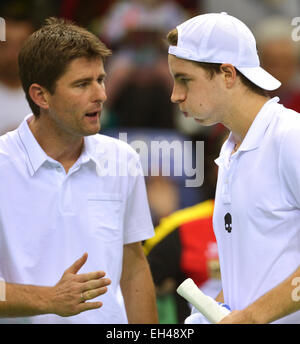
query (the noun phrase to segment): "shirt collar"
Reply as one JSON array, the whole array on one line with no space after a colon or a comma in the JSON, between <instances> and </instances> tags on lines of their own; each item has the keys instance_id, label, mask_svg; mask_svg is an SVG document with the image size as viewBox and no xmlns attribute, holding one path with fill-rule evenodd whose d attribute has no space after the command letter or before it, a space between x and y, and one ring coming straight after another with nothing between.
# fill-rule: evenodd
<instances>
[{"instance_id":1,"label":"shirt collar","mask_svg":"<svg viewBox=\"0 0 300 344\"><path fill-rule=\"evenodd\" d=\"M22 145L25 151L27 157L26 162L31 176L33 176L42 165L47 161L53 164L57 164L58 162L52 158L48 156L38 143L31 131L28 124L28 120L34 115L32 114L26 116L21 124L18 129L18 134ZM94 147L90 137L84 137L84 144L82 152L79 158L76 163L76 165L80 165L89 162L90 160L94 162L98 167L101 167L101 163L99 160L99 155L101 155L106 151L101 148L96 151L92 148Z\"/></svg>"},{"instance_id":2,"label":"shirt collar","mask_svg":"<svg viewBox=\"0 0 300 344\"><path fill-rule=\"evenodd\" d=\"M84 163L90 161L94 162L95 165L100 169L102 169L102 163L101 157L103 157L103 154L106 153L106 149L103 147L96 144L93 139L94 134L93 136L88 136L84 137L84 144L82 152L80 158L80 163Z\"/></svg>"},{"instance_id":3,"label":"shirt collar","mask_svg":"<svg viewBox=\"0 0 300 344\"><path fill-rule=\"evenodd\" d=\"M34 115L32 114L26 116L21 124L18 129L18 134L22 145L26 153L26 158L27 156L26 162L31 175L32 177L39 168L48 158L47 154L43 150L38 143L31 131L28 124L28 120Z\"/></svg>"},{"instance_id":4,"label":"shirt collar","mask_svg":"<svg viewBox=\"0 0 300 344\"><path fill-rule=\"evenodd\" d=\"M249 151L258 148L267 129L272 119L273 110L272 112L273 105L278 103L279 99L278 97L274 97L266 102L256 116L249 129L237 152L242 151ZM218 166L222 163L229 162L230 157L232 153L235 143L232 132L230 132L229 136L223 145L221 150L220 155L215 161Z\"/></svg>"},{"instance_id":5,"label":"shirt collar","mask_svg":"<svg viewBox=\"0 0 300 344\"><path fill-rule=\"evenodd\" d=\"M274 97L266 102L256 116L239 148L240 151L249 151L258 148L267 129L273 117L273 105L278 103L279 99L278 97Z\"/></svg>"}]
</instances>

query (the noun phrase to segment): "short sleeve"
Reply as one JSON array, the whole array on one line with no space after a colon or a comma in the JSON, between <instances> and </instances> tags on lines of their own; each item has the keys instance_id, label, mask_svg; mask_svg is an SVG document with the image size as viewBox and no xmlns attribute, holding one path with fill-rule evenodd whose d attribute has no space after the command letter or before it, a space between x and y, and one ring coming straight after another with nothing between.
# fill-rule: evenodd
<instances>
[{"instance_id":1,"label":"short sleeve","mask_svg":"<svg viewBox=\"0 0 300 344\"><path fill-rule=\"evenodd\" d=\"M300 208L300 156L299 152L300 142L300 126L298 125L287 131L283 137L280 147L279 168L281 177L283 182L281 187L281 191L286 199L291 205L295 207Z\"/></svg>"},{"instance_id":2,"label":"short sleeve","mask_svg":"<svg viewBox=\"0 0 300 344\"><path fill-rule=\"evenodd\" d=\"M133 158L134 162L135 160L134 169L131 162L131 167L128 178L131 180L129 182L130 186L128 192L128 196L126 202L124 220L124 244L132 243L134 242L146 240L155 235L149 207L146 190L145 181L139 157L137 153Z\"/></svg>"}]
</instances>

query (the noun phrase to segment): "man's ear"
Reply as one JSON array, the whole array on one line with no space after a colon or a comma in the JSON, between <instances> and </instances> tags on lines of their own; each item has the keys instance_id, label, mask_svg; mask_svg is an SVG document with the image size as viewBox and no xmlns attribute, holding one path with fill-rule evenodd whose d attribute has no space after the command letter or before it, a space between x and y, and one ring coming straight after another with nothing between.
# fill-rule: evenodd
<instances>
[{"instance_id":1,"label":"man's ear","mask_svg":"<svg viewBox=\"0 0 300 344\"><path fill-rule=\"evenodd\" d=\"M41 108L46 110L49 109L49 92L43 87L36 83L34 83L30 86L29 90L29 94L34 103Z\"/></svg>"},{"instance_id":2,"label":"man's ear","mask_svg":"<svg viewBox=\"0 0 300 344\"><path fill-rule=\"evenodd\" d=\"M224 80L227 88L231 88L233 86L235 82L237 77L237 73L235 68L233 65L225 63L220 66L220 69L223 74Z\"/></svg>"}]
</instances>

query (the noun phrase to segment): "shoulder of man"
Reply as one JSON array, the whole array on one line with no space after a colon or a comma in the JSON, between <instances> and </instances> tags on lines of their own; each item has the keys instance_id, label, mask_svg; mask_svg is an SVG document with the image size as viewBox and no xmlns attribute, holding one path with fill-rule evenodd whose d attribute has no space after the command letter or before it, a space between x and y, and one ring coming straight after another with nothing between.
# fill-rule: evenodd
<instances>
[{"instance_id":1,"label":"shoulder of man","mask_svg":"<svg viewBox=\"0 0 300 344\"><path fill-rule=\"evenodd\" d=\"M5 134L0 136L0 157L2 157L2 158L10 155L13 148L17 143L16 141L17 129L14 130L9 132L8 132Z\"/></svg>"},{"instance_id":2,"label":"shoulder of man","mask_svg":"<svg viewBox=\"0 0 300 344\"><path fill-rule=\"evenodd\" d=\"M15 166L15 163L19 162L23 162L25 158L24 152L20 149L20 145L17 138L17 129L12 131L11 131L1 136L0 137L0 172L2 177L3 177L3 173L5 174L9 173L10 169L7 168L9 167Z\"/></svg>"},{"instance_id":3,"label":"shoulder of man","mask_svg":"<svg viewBox=\"0 0 300 344\"><path fill-rule=\"evenodd\" d=\"M288 135L293 132L299 132L299 143L300 141L300 113L297 112L291 109L287 108L280 104L276 104L278 110L275 115L273 119L273 129L277 131L277 135L273 135L275 140L279 140L278 143L282 144L282 139Z\"/></svg>"}]
</instances>

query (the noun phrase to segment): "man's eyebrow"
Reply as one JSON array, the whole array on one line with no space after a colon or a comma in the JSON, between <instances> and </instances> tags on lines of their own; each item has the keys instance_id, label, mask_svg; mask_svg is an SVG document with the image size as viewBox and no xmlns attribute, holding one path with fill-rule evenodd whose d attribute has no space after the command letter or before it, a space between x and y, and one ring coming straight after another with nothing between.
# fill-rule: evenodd
<instances>
[{"instance_id":1,"label":"man's eyebrow","mask_svg":"<svg viewBox=\"0 0 300 344\"><path fill-rule=\"evenodd\" d=\"M177 78L175 79L182 77L187 77L188 75L184 73L176 73L174 74L174 78Z\"/></svg>"},{"instance_id":2,"label":"man's eyebrow","mask_svg":"<svg viewBox=\"0 0 300 344\"><path fill-rule=\"evenodd\" d=\"M90 82L94 79L91 77L87 77L85 78L77 79L72 82L72 86L73 85L84 82ZM103 78L107 77L106 76L106 73L102 73L98 76L97 80Z\"/></svg>"}]
</instances>

